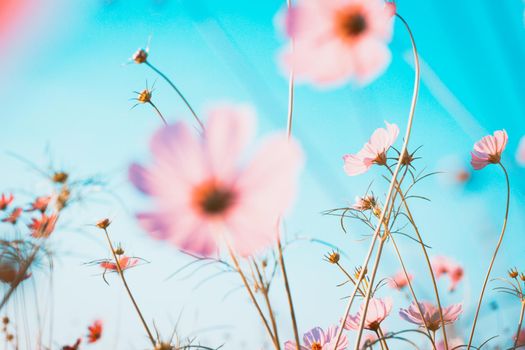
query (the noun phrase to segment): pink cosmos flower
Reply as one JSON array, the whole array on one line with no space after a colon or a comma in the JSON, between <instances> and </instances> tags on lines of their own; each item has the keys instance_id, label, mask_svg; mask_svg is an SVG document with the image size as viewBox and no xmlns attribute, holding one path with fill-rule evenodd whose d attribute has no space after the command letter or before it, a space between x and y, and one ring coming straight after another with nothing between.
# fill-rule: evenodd
<instances>
[{"instance_id":1,"label":"pink cosmos flower","mask_svg":"<svg viewBox=\"0 0 525 350\"><path fill-rule=\"evenodd\" d=\"M420 302L419 305L425 319L422 319L417 306L414 301L407 309L401 309L399 315L405 320L411 323L424 327L425 325L425 320L429 330L434 331L441 327L441 320L439 310L438 308L429 302ZM450 324L456 321L463 310L461 304L454 304L450 306L443 308L443 316L445 324Z\"/></svg>"},{"instance_id":2,"label":"pink cosmos flower","mask_svg":"<svg viewBox=\"0 0 525 350\"><path fill-rule=\"evenodd\" d=\"M391 40L393 23L392 18L392 6L386 6L382 0L305 0L299 2L286 13L285 23L288 36L294 39L294 51L290 48L286 49L282 57L285 66L293 68L298 77L318 85L340 85L349 80L355 79L359 84L367 84L380 75L387 67L391 59L391 55L387 45Z\"/></svg>"},{"instance_id":3,"label":"pink cosmos flower","mask_svg":"<svg viewBox=\"0 0 525 350\"><path fill-rule=\"evenodd\" d=\"M459 283L463 279L464 273L463 267L451 259L447 257L443 256L437 256L432 259L431 265L437 279L441 278L444 275L448 275L451 282L449 287L449 291L454 291Z\"/></svg>"},{"instance_id":4,"label":"pink cosmos flower","mask_svg":"<svg viewBox=\"0 0 525 350\"><path fill-rule=\"evenodd\" d=\"M409 273L408 274L408 281L407 279L404 272L403 271L399 271L393 276L389 279L388 283L390 287L394 289L401 290L406 287L407 287L410 280L410 283L413 279L413 275Z\"/></svg>"},{"instance_id":5,"label":"pink cosmos flower","mask_svg":"<svg viewBox=\"0 0 525 350\"><path fill-rule=\"evenodd\" d=\"M516 159L519 164L523 166L525 166L525 136L523 136L520 140L518 147L518 149L516 155Z\"/></svg>"},{"instance_id":6,"label":"pink cosmos flower","mask_svg":"<svg viewBox=\"0 0 525 350\"><path fill-rule=\"evenodd\" d=\"M158 211L138 214L139 223L155 238L167 240L184 250L201 255L208 256L216 251L224 233L237 252L245 256L254 253L275 241L279 216L289 207L294 197L296 181L303 159L301 148L294 140L288 141L284 134L279 134L267 139L253 158L244 166L239 165L239 158L251 138L255 120L253 111L245 106L222 105L211 110L205 132L202 137L193 132L192 128L182 122L164 128L155 134L150 145L155 162L147 169L139 165L132 165L130 169L130 179L137 188L155 199Z\"/></svg>"},{"instance_id":7,"label":"pink cosmos flower","mask_svg":"<svg viewBox=\"0 0 525 350\"><path fill-rule=\"evenodd\" d=\"M42 197L37 197L31 205L30 208L26 209L26 211L41 211L39 212L43 213L46 211L49 204L51 200L51 196L40 196Z\"/></svg>"},{"instance_id":8,"label":"pink cosmos flower","mask_svg":"<svg viewBox=\"0 0 525 350\"><path fill-rule=\"evenodd\" d=\"M301 350L344 350L348 347L348 341L347 336L343 334L340 339L337 348L335 349L334 348L337 336L338 326L333 326L328 328L326 332L319 327L315 327L303 335L303 345L299 345ZM296 350L296 343L292 341L287 341L285 344L285 350Z\"/></svg>"},{"instance_id":9,"label":"pink cosmos flower","mask_svg":"<svg viewBox=\"0 0 525 350\"><path fill-rule=\"evenodd\" d=\"M489 164L496 164L500 162L502 152L505 150L508 139L507 131L503 130L494 131L494 135L489 135L484 137L474 145L474 149L471 153L471 165L476 170L482 169Z\"/></svg>"},{"instance_id":10,"label":"pink cosmos flower","mask_svg":"<svg viewBox=\"0 0 525 350\"><path fill-rule=\"evenodd\" d=\"M48 238L54 230L58 218L58 214L47 215L42 213L40 219L32 218L32 223L28 225L29 229L32 231L31 236L35 238Z\"/></svg>"},{"instance_id":11,"label":"pink cosmos flower","mask_svg":"<svg viewBox=\"0 0 525 350\"><path fill-rule=\"evenodd\" d=\"M0 198L0 210L4 210L13 202L14 198L13 194L10 194L7 196L3 193Z\"/></svg>"},{"instance_id":12,"label":"pink cosmos flower","mask_svg":"<svg viewBox=\"0 0 525 350\"><path fill-rule=\"evenodd\" d=\"M22 213L22 208L14 208L10 214L6 217L2 219L2 222L14 224L16 224Z\"/></svg>"},{"instance_id":13,"label":"pink cosmos flower","mask_svg":"<svg viewBox=\"0 0 525 350\"><path fill-rule=\"evenodd\" d=\"M379 327L381 323L389 314L392 308L392 298L381 299L373 298L370 300L366 315L364 326L365 329L376 331ZM361 316L363 312L365 304L362 304L359 312L355 316L349 315L345 321L344 328L348 330L358 330L360 325L361 320Z\"/></svg>"},{"instance_id":14,"label":"pink cosmos flower","mask_svg":"<svg viewBox=\"0 0 525 350\"><path fill-rule=\"evenodd\" d=\"M385 122L387 128L379 128L375 130L370 139L357 154L348 154L343 156L345 173L350 176L358 175L367 172L373 164L385 165L387 160L386 153L396 140L399 133L398 125Z\"/></svg>"}]
</instances>

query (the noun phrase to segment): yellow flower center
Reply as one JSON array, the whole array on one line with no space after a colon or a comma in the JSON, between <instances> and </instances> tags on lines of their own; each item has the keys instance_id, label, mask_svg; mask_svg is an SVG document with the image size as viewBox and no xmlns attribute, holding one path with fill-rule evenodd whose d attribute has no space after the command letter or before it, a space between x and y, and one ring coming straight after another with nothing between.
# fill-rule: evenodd
<instances>
[{"instance_id":1,"label":"yellow flower center","mask_svg":"<svg viewBox=\"0 0 525 350\"><path fill-rule=\"evenodd\" d=\"M214 216L224 214L227 210L231 208L235 201L235 193L229 188L213 180L203 183L195 188L193 192L192 200L194 207L202 213L207 215Z\"/></svg>"}]
</instances>

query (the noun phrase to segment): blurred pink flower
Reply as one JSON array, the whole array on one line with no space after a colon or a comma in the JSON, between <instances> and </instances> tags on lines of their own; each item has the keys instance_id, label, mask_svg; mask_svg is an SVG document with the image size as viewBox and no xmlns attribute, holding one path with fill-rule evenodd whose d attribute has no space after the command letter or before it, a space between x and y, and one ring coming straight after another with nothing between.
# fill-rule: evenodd
<instances>
[{"instance_id":1,"label":"blurred pink flower","mask_svg":"<svg viewBox=\"0 0 525 350\"><path fill-rule=\"evenodd\" d=\"M503 130L494 131L494 135L489 135L484 137L474 145L474 149L471 153L472 158L471 163L472 167L476 170L482 169L489 164L496 164L500 162L502 152L505 150L508 139L507 131Z\"/></svg>"},{"instance_id":2,"label":"blurred pink flower","mask_svg":"<svg viewBox=\"0 0 525 350\"><path fill-rule=\"evenodd\" d=\"M379 128L375 130L370 139L357 154L348 154L343 156L345 173L350 176L358 175L366 172L373 164L385 165L387 160L386 153L396 140L399 133L398 125L385 122L387 128Z\"/></svg>"},{"instance_id":3,"label":"blurred pink flower","mask_svg":"<svg viewBox=\"0 0 525 350\"><path fill-rule=\"evenodd\" d=\"M337 348L335 349L334 348L337 336L338 326L333 326L328 328L326 332L319 327L315 327L303 335L303 345L299 346L301 350L344 350L348 347L348 341L347 336L343 334L340 339ZM296 343L292 341L287 341L285 344L285 350L296 350Z\"/></svg>"},{"instance_id":4,"label":"blurred pink flower","mask_svg":"<svg viewBox=\"0 0 525 350\"><path fill-rule=\"evenodd\" d=\"M16 207L18 208L14 208L10 214L6 217L2 219L2 222L14 224L16 224L22 213L22 208Z\"/></svg>"},{"instance_id":5,"label":"blurred pink flower","mask_svg":"<svg viewBox=\"0 0 525 350\"><path fill-rule=\"evenodd\" d=\"M118 260L120 268L124 271L125 270L131 268L135 266L139 263L139 259L135 258L127 257L129 256L120 255L119 257L118 255ZM108 260L100 263L100 267L101 267L106 270L113 271L118 271L118 268L116 263L112 260Z\"/></svg>"},{"instance_id":6,"label":"blurred pink flower","mask_svg":"<svg viewBox=\"0 0 525 350\"><path fill-rule=\"evenodd\" d=\"M464 347L465 343L461 338L451 338L453 339L448 339L447 344L448 342L448 349L445 346L444 341L440 341L440 342L436 344L436 350L454 350L458 350Z\"/></svg>"},{"instance_id":7,"label":"blurred pink flower","mask_svg":"<svg viewBox=\"0 0 525 350\"><path fill-rule=\"evenodd\" d=\"M366 315L364 326L365 329L374 330L374 331L378 329L381 323L389 314L392 308L392 299L388 298L384 299L372 298L370 300ZM349 315L345 321L344 328L348 330L358 330L360 325L361 320L361 316L363 312L365 304L363 303L359 312L355 316Z\"/></svg>"},{"instance_id":8,"label":"blurred pink flower","mask_svg":"<svg viewBox=\"0 0 525 350\"><path fill-rule=\"evenodd\" d=\"M464 275L464 271L461 265L449 258L444 256L437 256L432 259L431 265L437 279L441 278L444 275L448 275L450 279L451 283L449 287L449 291L454 291L458 284L462 280Z\"/></svg>"},{"instance_id":9,"label":"blurred pink flower","mask_svg":"<svg viewBox=\"0 0 525 350\"><path fill-rule=\"evenodd\" d=\"M515 340L517 339L517 343L516 346L525 346L525 328L522 328L518 333L513 336L514 341Z\"/></svg>"},{"instance_id":10,"label":"blurred pink flower","mask_svg":"<svg viewBox=\"0 0 525 350\"><path fill-rule=\"evenodd\" d=\"M516 159L517 161L520 165L525 166L525 136L523 136L520 140L517 151L516 155Z\"/></svg>"},{"instance_id":11,"label":"blurred pink flower","mask_svg":"<svg viewBox=\"0 0 525 350\"><path fill-rule=\"evenodd\" d=\"M282 57L284 64L288 67L293 67L298 77L316 84L325 85L340 85L354 78L359 84L367 84L384 72L392 58L387 45L391 40L393 28L392 13L392 8L380 0L305 0L299 2L286 13L285 22L287 34L294 39L294 50L288 47Z\"/></svg>"},{"instance_id":12,"label":"blurred pink flower","mask_svg":"<svg viewBox=\"0 0 525 350\"><path fill-rule=\"evenodd\" d=\"M403 271L399 271L389 279L388 283L391 288L400 290L408 286L408 282L413 280L413 275L409 273L408 274L408 281L407 279L404 272Z\"/></svg>"},{"instance_id":13,"label":"blurred pink flower","mask_svg":"<svg viewBox=\"0 0 525 350\"><path fill-rule=\"evenodd\" d=\"M429 302L420 302L419 305L423 314L424 320L422 319L417 306L414 301L407 309L401 309L399 315L405 320L411 323L424 327L425 325L425 320L429 330L434 331L441 327L441 320L439 310L438 308ZM443 308L443 316L445 324L450 324L456 321L463 310L461 304L455 304Z\"/></svg>"},{"instance_id":14,"label":"blurred pink flower","mask_svg":"<svg viewBox=\"0 0 525 350\"><path fill-rule=\"evenodd\" d=\"M37 197L31 205L30 208L26 209L26 211L39 211L43 213L45 212L51 200L51 196L40 196L42 197Z\"/></svg>"},{"instance_id":15,"label":"blurred pink flower","mask_svg":"<svg viewBox=\"0 0 525 350\"><path fill-rule=\"evenodd\" d=\"M45 238L49 237L54 230L58 218L58 214L47 215L42 213L40 219L32 218L32 223L27 226L31 231L31 236L35 238Z\"/></svg>"},{"instance_id":16,"label":"blurred pink flower","mask_svg":"<svg viewBox=\"0 0 525 350\"><path fill-rule=\"evenodd\" d=\"M155 199L158 211L138 214L139 223L155 238L168 240L183 250L206 256L216 252L223 233L229 234L227 238L241 255L250 255L274 242L277 234L279 216L290 206L294 197L297 177L303 161L302 151L294 140L288 141L286 135L279 134L267 139L246 166L239 166L239 158L251 138L255 120L254 111L246 106L222 105L211 110L204 135L200 137L185 123L180 122L162 129L154 135L151 144L154 162L148 169L136 164L130 167L130 179L137 188Z\"/></svg>"},{"instance_id":17,"label":"blurred pink flower","mask_svg":"<svg viewBox=\"0 0 525 350\"><path fill-rule=\"evenodd\" d=\"M13 202L14 198L13 194L9 194L7 197L3 192L0 198L0 210L4 210Z\"/></svg>"}]
</instances>

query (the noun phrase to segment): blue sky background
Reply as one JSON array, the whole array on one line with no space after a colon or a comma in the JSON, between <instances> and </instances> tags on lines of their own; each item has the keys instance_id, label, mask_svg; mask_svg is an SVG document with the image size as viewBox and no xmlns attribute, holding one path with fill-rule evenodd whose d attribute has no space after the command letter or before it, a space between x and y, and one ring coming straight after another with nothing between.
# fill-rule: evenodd
<instances>
[{"instance_id":1,"label":"blue sky background","mask_svg":"<svg viewBox=\"0 0 525 350\"><path fill-rule=\"evenodd\" d=\"M151 37L150 61L174 80L198 111L217 101L250 102L257 108L261 134L286 127L287 80L278 67L276 56L285 41L275 25L275 17L283 5L281 1L191 0L167 1L54 1L47 1L42 21L29 23L10 51L0 55L0 119L2 123L0 180L4 191L46 193L45 180L7 152L14 152L45 168L51 160L77 178L101 173L111 182L108 188L120 201L107 193L97 194L96 200L72 211L52 241L58 259L54 279L54 339L60 344L73 341L92 319L103 318L108 329L98 349L145 349L148 342L116 278L105 285L97 269L82 264L108 255L101 233L87 225L108 214L114 221L110 233L132 253L151 261L127 274L148 319L153 319L166 338L181 315L178 330L182 336L198 336L200 341L214 347L226 342L225 349L262 348L264 333L242 289L223 297L240 283L237 276L222 276L198 285L217 271L209 267L184 278L164 279L190 260L167 245L150 240L134 223L133 212L150 205L126 181L127 166L133 161L148 159L148 139L160 124L147 105L130 110L134 90L140 90L158 78L144 66L122 64ZM504 161L510 172L513 193L509 230L493 275L501 275L512 265L525 270L523 204L524 170L516 165L514 155L520 137L524 135L525 49L524 6L521 1L453 0L398 1L398 10L412 26L422 59L426 62L411 147L422 145L418 169L453 171L455 167L468 165L471 144L486 133L505 128L510 138ZM357 151L384 119L404 127L412 92L413 75L407 33L396 22L392 65L382 77L364 89L348 85L335 90L322 90L302 85L297 87L294 132L306 151L307 161L296 206L286 223L288 236L314 237L338 245L348 256L344 263L349 269L361 263L368 243L358 241L365 232L359 226L344 236L335 217L323 217L319 212L344 205L365 191L372 178L376 194L384 191L378 171L351 179L343 173L341 155ZM466 310L459 327L468 328L486 264L496 241L504 211L504 177L496 166L477 173L466 187L451 186L442 174L420 184L417 191L433 202L413 202L415 217L433 254L450 255L465 266L466 282L454 293L444 297L446 303L464 301ZM344 278L321 258L327 248L306 242L292 245L286 253L301 330L334 324L341 316L347 291L335 287ZM499 312L482 309L482 327L507 339L517 320L519 304L514 300L489 290L486 301L498 300ZM170 121L192 118L168 85L158 79L153 99ZM398 239L416 277L415 283L422 298L432 298L419 252L411 241ZM292 336L281 282L273 290L283 340ZM406 328L396 311L407 303L399 296L387 330ZM380 275L385 278L399 268L389 248ZM44 305L49 302L48 274L36 276ZM496 317L501 321L494 331Z\"/></svg>"}]
</instances>

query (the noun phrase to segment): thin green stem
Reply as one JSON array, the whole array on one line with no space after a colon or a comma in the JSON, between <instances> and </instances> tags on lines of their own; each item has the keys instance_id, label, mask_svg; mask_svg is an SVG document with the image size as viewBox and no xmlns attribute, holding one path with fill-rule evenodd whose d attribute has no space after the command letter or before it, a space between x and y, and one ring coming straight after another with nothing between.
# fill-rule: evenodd
<instances>
[{"instance_id":1,"label":"thin green stem","mask_svg":"<svg viewBox=\"0 0 525 350\"><path fill-rule=\"evenodd\" d=\"M199 125L202 131L206 130L205 129L204 125L190 104L179 89L177 87L168 77L154 66L148 61L143 62L165 80L173 89L178 95L184 103L191 113Z\"/></svg>"},{"instance_id":2,"label":"thin green stem","mask_svg":"<svg viewBox=\"0 0 525 350\"><path fill-rule=\"evenodd\" d=\"M162 121L165 126L169 125L168 124L166 120L160 111L157 107L153 102L149 101L148 103L152 106Z\"/></svg>"},{"instance_id":3,"label":"thin green stem","mask_svg":"<svg viewBox=\"0 0 525 350\"><path fill-rule=\"evenodd\" d=\"M132 303L147 334L149 339L154 347L156 346L156 342L154 337L148 326L138 305L129 287L123 271L118 258L116 254L108 232L106 228L104 228L105 235L110 249L116 265L118 273L122 281L126 291Z\"/></svg>"},{"instance_id":4,"label":"thin green stem","mask_svg":"<svg viewBox=\"0 0 525 350\"><path fill-rule=\"evenodd\" d=\"M506 183L507 187L506 206L504 219L500 235L494 252L491 259L483 284L479 298L471 331L467 348L469 350L471 347L474 336L478 318L485 291L490 277L491 272L495 262L498 252L503 240L506 229L508 219L510 204L510 183L508 174L506 169L501 162L497 164L499 164L503 171L505 175Z\"/></svg>"}]
</instances>

